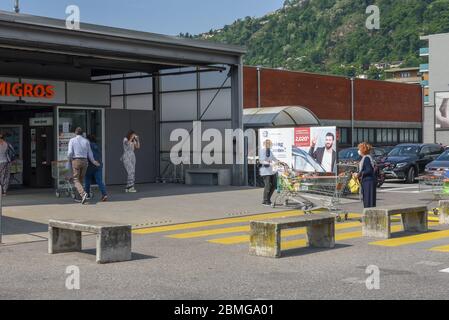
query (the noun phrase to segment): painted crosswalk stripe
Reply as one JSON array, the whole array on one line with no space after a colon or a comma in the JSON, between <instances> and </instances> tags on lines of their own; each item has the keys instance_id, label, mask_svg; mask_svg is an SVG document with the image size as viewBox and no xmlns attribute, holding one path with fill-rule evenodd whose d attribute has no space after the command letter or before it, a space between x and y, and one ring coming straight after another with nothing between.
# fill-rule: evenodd
<instances>
[{"instance_id":1,"label":"painted crosswalk stripe","mask_svg":"<svg viewBox=\"0 0 449 320\"><path fill-rule=\"evenodd\" d=\"M441 270L438 272L445 273L449 273L449 268Z\"/></svg>"},{"instance_id":2,"label":"painted crosswalk stripe","mask_svg":"<svg viewBox=\"0 0 449 320\"><path fill-rule=\"evenodd\" d=\"M137 229L132 232L138 234L150 234L190 229L212 226L237 223L244 222L248 222L257 219L257 220L279 218L296 216L305 214L304 212L299 210L294 210L290 211L286 211L274 213L254 215L241 217L228 218L188 223L155 227Z\"/></svg>"},{"instance_id":3,"label":"painted crosswalk stripe","mask_svg":"<svg viewBox=\"0 0 449 320\"><path fill-rule=\"evenodd\" d=\"M185 239L194 238L205 237L223 234L235 233L244 232L248 233L250 229L248 224L244 226L230 227L225 228L211 229L196 231L189 232L176 234L170 234L165 237L180 239ZM355 218L357 214L351 214L350 218ZM250 241L245 238L242 242ZM235 239L242 239L240 235ZM355 227L360 225L359 222ZM237 240L239 241L235 243L238 243L242 240ZM343 228L349 228L348 226ZM293 233L294 235L298 233Z\"/></svg>"},{"instance_id":4,"label":"painted crosswalk stripe","mask_svg":"<svg viewBox=\"0 0 449 320\"><path fill-rule=\"evenodd\" d=\"M414 235L384 240L377 241L369 243L372 245L391 247L395 247L425 242L436 240L449 237L449 230L442 231L430 231L425 233ZM438 223L429 223L429 226L436 225Z\"/></svg>"},{"instance_id":5,"label":"painted crosswalk stripe","mask_svg":"<svg viewBox=\"0 0 449 320\"><path fill-rule=\"evenodd\" d=\"M154 227L150 227L132 230L134 234L150 234L191 229L213 226L247 222L257 220L263 220L304 215L304 211L300 210L291 210L285 211L272 213L258 214L247 216L228 218L195 222L177 224ZM361 216L358 212L349 214L349 218L357 218ZM316 212L314 211L311 213L321 213L317 210Z\"/></svg>"},{"instance_id":6,"label":"painted crosswalk stripe","mask_svg":"<svg viewBox=\"0 0 449 320\"><path fill-rule=\"evenodd\" d=\"M449 252L449 245L442 245L444 246L440 246L434 247L428 250L431 250L429 251L444 252Z\"/></svg>"},{"instance_id":7,"label":"painted crosswalk stripe","mask_svg":"<svg viewBox=\"0 0 449 320\"><path fill-rule=\"evenodd\" d=\"M352 231L354 232L337 233L335 237L335 242L340 241L352 239L360 238L364 235L362 235L362 231ZM305 239L301 239L297 240L287 241L283 243L281 243L281 249L286 250L296 248L303 247L307 245ZM403 229L401 225L394 225L396 226L392 226L391 231L394 232L402 231L402 229Z\"/></svg>"},{"instance_id":8,"label":"painted crosswalk stripe","mask_svg":"<svg viewBox=\"0 0 449 320\"><path fill-rule=\"evenodd\" d=\"M245 243L249 242L249 235L248 234L244 235L236 236L224 238L220 238L208 240L208 242L227 245ZM298 229L285 230L281 232L281 237L283 238L291 236L302 235L306 234L306 228ZM362 223L358 222L353 222L349 223L337 224L335 227L336 230L341 230L360 227ZM249 233L249 226L247 230Z\"/></svg>"},{"instance_id":9,"label":"painted crosswalk stripe","mask_svg":"<svg viewBox=\"0 0 449 320\"><path fill-rule=\"evenodd\" d=\"M176 234L167 235L166 237L178 239L184 239L195 238L204 237L222 234L233 233L244 232L248 232L249 230L249 225L244 225L246 226L242 226L223 228L218 229L204 230L191 232Z\"/></svg>"}]
</instances>

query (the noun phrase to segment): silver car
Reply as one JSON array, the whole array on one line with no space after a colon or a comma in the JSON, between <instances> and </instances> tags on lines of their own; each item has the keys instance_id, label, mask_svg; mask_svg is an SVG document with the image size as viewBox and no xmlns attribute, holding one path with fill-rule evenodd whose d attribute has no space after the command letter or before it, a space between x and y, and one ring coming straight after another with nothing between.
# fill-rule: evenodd
<instances>
[{"instance_id":1,"label":"silver car","mask_svg":"<svg viewBox=\"0 0 449 320\"><path fill-rule=\"evenodd\" d=\"M425 170L426 174L430 174L434 175L443 174L445 171L449 170L449 150L447 150L444 152L438 157L433 161L426 165Z\"/></svg>"}]
</instances>

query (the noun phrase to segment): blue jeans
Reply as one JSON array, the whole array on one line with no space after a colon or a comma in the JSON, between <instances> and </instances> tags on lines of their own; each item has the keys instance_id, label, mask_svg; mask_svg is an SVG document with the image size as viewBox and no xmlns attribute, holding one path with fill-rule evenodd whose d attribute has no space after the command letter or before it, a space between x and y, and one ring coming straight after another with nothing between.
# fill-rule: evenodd
<instances>
[{"instance_id":1,"label":"blue jeans","mask_svg":"<svg viewBox=\"0 0 449 320\"><path fill-rule=\"evenodd\" d=\"M99 168L93 169L89 168L87 171L85 179L85 192L89 194L90 194L91 184L92 180L95 180L103 196L107 195L106 189L103 180L103 171L101 167Z\"/></svg>"}]
</instances>

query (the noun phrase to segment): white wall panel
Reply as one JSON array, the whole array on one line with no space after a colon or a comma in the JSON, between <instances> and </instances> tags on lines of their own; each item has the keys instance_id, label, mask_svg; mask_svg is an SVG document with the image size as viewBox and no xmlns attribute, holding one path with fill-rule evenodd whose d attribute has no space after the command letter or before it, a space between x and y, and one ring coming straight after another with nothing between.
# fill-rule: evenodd
<instances>
[{"instance_id":1,"label":"white wall panel","mask_svg":"<svg viewBox=\"0 0 449 320\"><path fill-rule=\"evenodd\" d=\"M145 93L153 92L152 91L152 78L137 78L135 79L129 79L125 80L126 82L126 94Z\"/></svg>"},{"instance_id":2,"label":"white wall panel","mask_svg":"<svg viewBox=\"0 0 449 320\"><path fill-rule=\"evenodd\" d=\"M229 71L229 66L225 71L219 72L206 72L200 73L200 78L201 88L212 88L221 87L227 77L227 75ZM229 87L231 86L231 78L230 78L226 81L224 86Z\"/></svg>"},{"instance_id":3,"label":"white wall panel","mask_svg":"<svg viewBox=\"0 0 449 320\"><path fill-rule=\"evenodd\" d=\"M98 83L67 82L67 102L70 104L77 105L106 106L110 106L110 89L109 85Z\"/></svg>"},{"instance_id":4,"label":"white wall panel","mask_svg":"<svg viewBox=\"0 0 449 320\"><path fill-rule=\"evenodd\" d=\"M124 109L124 100L123 96L118 96L116 97L111 97L111 108L114 109Z\"/></svg>"},{"instance_id":5,"label":"white wall panel","mask_svg":"<svg viewBox=\"0 0 449 320\"><path fill-rule=\"evenodd\" d=\"M231 119L232 112L231 103L231 89L222 89L212 103L205 113L202 119L206 120L223 119ZM217 91L218 90L208 90L204 91L201 91L201 115L205 111L208 105L209 105Z\"/></svg>"},{"instance_id":6,"label":"white wall panel","mask_svg":"<svg viewBox=\"0 0 449 320\"><path fill-rule=\"evenodd\" d=\"M150 94L146 94L142 95L134 95L126 96L126 109L133 110L153 110L153 96Z\"/></svg>"},{"instance_id":7,"label":"white wall panel","mask_svg":"<svg viewBox=\"0 0 449 320\"><path fill-rule=\"evenodd\" d=\"M161 121L185 121L183 120L191 121L197 119L197 99L196 92L181 92L177 93L165 93L161 94Z\"/></svg>"},{"instance_id":8,"label":"white wall panel","mask_svg":"<svg viewBox=\"0 0 449 320\"><path fill-rule=\"evenodd\" d=\"M191 74L186 74L167 76L161 76L161 90L164 91L190 90L196 89L197 85L196 73Z\"/></svg>"},{"instance_id":9,"label":"white wall panel","mask_svg":"<svg viewBox=\"0 0 449 320\"><path fill-rule=\"evenodd\" d=\"M115 80L111 81L111 94L114 95L121 95L124 93L123 90L123 80Z\"/></svg>"},{"instance_id":10,"label":"white wall panel","mask_svg":"<svg viewBox=\"0 0 449 320\"><path fill-rule=\"evenodd\" d=\"M176 144L179 142L170 142L170 136L174 129L185 129L190 132L191 129L192 131L192 124L191 122L187 122L185 123L162 123L161 126L161 148L160 150L164 152L170 152L171 148Z\"/></svg>"}]
</instances>

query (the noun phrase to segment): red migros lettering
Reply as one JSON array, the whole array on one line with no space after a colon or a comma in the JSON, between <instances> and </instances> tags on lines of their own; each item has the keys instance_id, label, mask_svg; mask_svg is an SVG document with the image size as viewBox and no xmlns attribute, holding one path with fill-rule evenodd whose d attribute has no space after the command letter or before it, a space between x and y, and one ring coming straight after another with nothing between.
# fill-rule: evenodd
<instances>
[{"instance_id":1,"label":"red migros lettering","mask_svg":"<svg viewBox=\"0 0 449 320\"><path fill-rule=\"evenodd\" d=\"M4 82L0 81L0 96L4 96L25 97L37 98L52 99L55 95L54 86L50 85L38 84L20 83L16 82L13 83L9 82Z\"/></svg>"}]
</instances>

